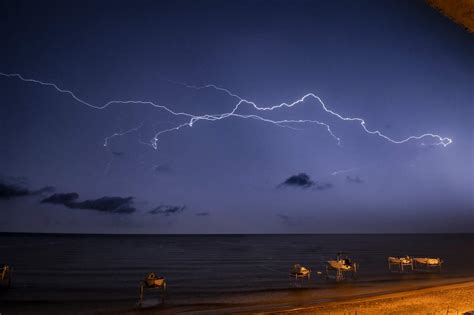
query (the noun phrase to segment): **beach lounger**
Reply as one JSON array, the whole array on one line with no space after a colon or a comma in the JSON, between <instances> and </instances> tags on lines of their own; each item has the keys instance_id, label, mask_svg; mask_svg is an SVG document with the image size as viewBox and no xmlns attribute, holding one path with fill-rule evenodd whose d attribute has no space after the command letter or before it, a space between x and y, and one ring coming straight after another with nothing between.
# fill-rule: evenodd
<instances>
[{"instance_id":1,"label":"beach lounger","mask_svg":"<svg viewBox=\"0 0 474 315\"><path fill-rule=\"evenodd\" d=\"M357 263L353 262L348 258L340 259L338 254L338 257L334 260L330 260L326 262L326 276L329 280L329 278L334 277L336 281L341 281L346 279L345 273L350 273L352 278L356 280L357 267L358 267ZM334 273L334 275L331 274Z\"/></svg>"},{"instance_id":2,"label":"beach lounger","mask_svg":"<svg viewBox=\"0 0 474 315\"><path fill-rule=\"evenodd\" d=\"M429 258L426 257L422 258L413 258L414 264L414 270L417 271L432 271L433 269L437 269L441 271L443 260L439 258Z\"/></svg>"},{"instance_id":3,"label":"beach lounger","mask_svg":"<svg viewBox=\"0 0 474 315\"><path fill-rule=\"evenodd\" d=\"M413 272L413 260L410 256L406 256L404 257L388 257L388 267L391 273L392 271L393 273L393 266L397 266L399 270L394 270L400 272L404 272L405 267L409 267Z\"/></svg>"},{"instance_id":4,"label":"beach lounger","mask_svg":"<svg viewBox=\"0 0 474 315\"><path fill-rule=\"evenodd\" d=\"M310 279L310 275L311 273L310 269L309 269L298 264L295 264L291 270L290 271L290 275L296 279L301 278L306 278Z\"/></svg>"},{"instance_id":5,"label":"beach lounger","mask_svg":"<svg viewBox=\"0 0 474 315\"><path fill-rule=\"evenodd\" d=\"M140 296L138 304L141 307L149 307L156 306L164 302L164 293L166 289L166 282L163 277L159 277L153 272L148 274L146 278L140 282ZM146 299L145 301L145 296L147 291L152 291L150 292L159 293L152 299Z\"/></svg>"}]
</instances>

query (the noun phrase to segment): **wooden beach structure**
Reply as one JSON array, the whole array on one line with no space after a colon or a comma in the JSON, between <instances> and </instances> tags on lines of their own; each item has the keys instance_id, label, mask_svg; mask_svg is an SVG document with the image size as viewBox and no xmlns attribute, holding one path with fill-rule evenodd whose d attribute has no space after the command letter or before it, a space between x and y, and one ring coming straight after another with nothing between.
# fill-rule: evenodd
<instances>
[{"instance_id":1,"label":"wooden beach structure","mask_svg":"<svg viewBox=\"0 0 474 315\"><path fill-rule=\"evenodd\" d=\"M338 253L335 260L328 260L326 263L326 279L333 278L338 282L347 279L346 274L350 275L352 279L356 279L358 264L352 261L349 257L341 258L341 253Z\"/></svg>"},{"instance_id":2,"label":"wooden beach structure","mask_svg":"<svg viewBox=\"0 0 474 315\"><path fill-rule=\"evenodd\" d=\"M11 274L12 270L11 267L5 264L1 267L0 272L0 287L3 288L7 289L10 288L11 284Z\"/></svg>"},{"instance_id":3,"label":"wooden beach structure","mask_svg":"<svg viewBox=\"0 0 474 315\"><path fill-rule=\"evenodd\" d=\"M388 267L390 272L404 272L406 268L411 269L412 272L414 269L414 264L413 260L414 259L409 256L404 256L406 257L388 257ZM395 271L394 267L396 267Z\"/></svg>"},{"instance_id":4,"label":"wooden beach structure","mask_svg":"<svg viewBox=\"0 0 474 315\"><path fill-rule=\"evenodd\" d=\"M443 260L440 258L429 258L425 257L423 258L413 258L414 264L414 270L417 271L423 271L428 272L438 270L440 273L442 269Z\"/></svg>"},{"instance_id":5,"label":"wooden beach structure","mask_svg":"<svg viewBox=\"0 0 474 315\"><path fill-rule=\"evenodd\" d=\"M299 278L305 278L310 279L311 274L311 270L308 268L304 267L299 264L295 264L291 270L290 271L290 276L295 277L296 281Z\"/></svg>"},{"instance_id":6,"label":"wooden beach structure","mask_svg":"<svg viewBox=\"0 0 474 315\"><path fill-rule=\"evenodd\" d=\"M150 272L144 280L140 281L140 294L139 301L138 305L144 307L154 306L154 305L164 303L164 293L166 289L166 280L162 277L158 277L155 272ZM157 299L157 303L148 303L145 299L148 292L156 294L155 299Z\"/></svg>"}]
</instances>

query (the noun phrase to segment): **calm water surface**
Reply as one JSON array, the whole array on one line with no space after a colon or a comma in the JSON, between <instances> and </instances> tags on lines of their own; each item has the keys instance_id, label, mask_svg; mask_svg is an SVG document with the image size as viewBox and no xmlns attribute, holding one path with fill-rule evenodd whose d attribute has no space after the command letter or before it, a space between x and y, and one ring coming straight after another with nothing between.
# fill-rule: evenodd
<instances>
[{"instance_id":1,"label":"calm water surface","mask_svg":"<svg viewBox=\"0 0 474 315\"><path fill-rule=\"evenodd\" d=\"M72 235L0 234L0 260L14 267L14 288L1 295L2 299L12 301L26 300L31 301L112 300L136 299L139 280L149 272L154 271L166 277L168 284L168 295L178 298L191 298L201 295L287 289L298 287L317 287L334 285L316 277L301 285L289 279L288 271L295 262L316 270L324 270L323 262L333 257L339 251L346 251L360 266L357 283L363 285L383 281L394 281L401 277L387 272L387 256L403 255L441 257L445 262L442 274L436 277L474 276L474 234L360 235L163 235L146 236L140 235ZM422 278L428 275L415 275Z\"/></svg>"}]
</instances>

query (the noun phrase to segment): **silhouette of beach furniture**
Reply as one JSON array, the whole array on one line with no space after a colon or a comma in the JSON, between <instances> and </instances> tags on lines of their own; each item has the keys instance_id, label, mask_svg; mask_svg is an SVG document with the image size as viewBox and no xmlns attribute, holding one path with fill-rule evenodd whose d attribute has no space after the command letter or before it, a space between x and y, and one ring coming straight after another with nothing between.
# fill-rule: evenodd
<instances>
[{"instance_id":1,"label":"silhouette of beach furniture","mask_svg":"<svg viewBox=\"0 0 474 315\"><path fill-rule=\"evenodd\" d=\"M302 278L306 278L310 279L311 271L311 270L307 268L302 266L299 264L295 264L291 270L290 271L290 276L295 277L295 279Z\"/></svg>"},{"instance_id":2,"label":"silhouette of beach furniture","mask_svg":"<svg viewBox=\"0 0 474 315\"><path fill-rule=\"evenodd\" d=\"M400 272L404 272L405 267L406 267L410 268L413 272L413 258L407 256L405 257L388 257L388 267L390 272L394 272L393 268L394 266L398 267L398 270L394 270Z\"/></svg>"},{"instance_id":3,"label":"silhouette of beach furniture","mask_svg":"<svg viewBox=\"0 0 474 315\"><path fill-rule=\"evenodd\" d=\"M166 289L166 280L162 277L158 277L154 272L150 272L144 280L140 281L140 293L139 306L146 307L153 306L164 302L164 293ZM148 292L157 293L158 297L158 301L155 303L151 303L145 300L146 294Z\"/></svg>"},{"instance_id":4,"label":"silhouette of beach furniture","mask_svg":"<svg viewBox=\"0 0 474 315\"><path fill-rule=\"evenodd\" d=\"M413 258L414 264L414 270L417 271L432 271L433 269L437 269L441 272L443 261L442 259L438 258L428 258L424 257L426 258Z\"/></svg>"},{"instance_id":5,"label":"silhouette of beach furniture","mask_svg":"<svg viewBox=\"0 0 474 315\"><path fill-rule=\"evenodd\" d=\"M352 261L349 257L341 258L342 253L338 253L335 260L330 260L326 262L326 279L333 278L337 281L341 281L346 279L345 273L349 273L353 279L356 279L358 264Z\"/></svg>"}]
</instances>

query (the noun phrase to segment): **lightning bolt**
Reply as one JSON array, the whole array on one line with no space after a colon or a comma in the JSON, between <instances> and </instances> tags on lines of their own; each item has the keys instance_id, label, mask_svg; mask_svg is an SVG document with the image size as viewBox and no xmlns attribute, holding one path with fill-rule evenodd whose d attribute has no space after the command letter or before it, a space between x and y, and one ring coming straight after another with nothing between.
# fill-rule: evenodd
<instances>
[{"instance_id":1,"label":"lightning bolt","mask_svg":"<svg viewBox=\"0 0 474 315\"><path fill-rule=\"evenodd\" d=\"M139 126L138 126L122 132L117 132L111 135L106 137L104 140L104 147L107 147L110 140L116 137L123 136L130 133L135 132L139 130L143 127L144 123L143 121Z\"/></svg>"},{"instance_id":2,"label":"lightning bolt","mask_svg":"<svg viewBox=\"0 0 474 315\"><path fill-rule=\"evenodd\" d=\"M351 172L362 169L362 168L366 168L364 167L352 167L354 168L339 170L337 170L331 173L332 176L339 175L337 174L342 174Z\"/></svg>"},{"instance_id":3,"label":"lightning bolt","mask_svg":"<svg viewBox=\"0 0 474 315\"><path fill-rule=\"evenodd\" d=\"M357 117L346 117L328 108L321 98L313 93L309 93L291 103L281 103L277 105L266 107L260 107L254 102L243 98L227 89L211 84L201 86L197 86L175 81L168 81L194 90L211 89L224 93L238 101L232 111L219 114L194 115L186 112L177 112L165 106L150 101L130 100L113 100L99 106L90 103L78 97L70 90L63 89L52 83L24 77L20 74L14 73L4 73L0 72L1 76L20 79L25 82L29 82L53 88L59 92L68 95L78 102L93 109L103 110L114 104L130 104L149 105L165 111L174 116L182 116L188 118L189 120L172 128L165 129L157 132L150 141L153 148L157 149L159 137L170 132L175 132L184 127L193 127L193 125L202 120L211 122L233 117L245 119L252 119L272 124L279 127L285 128L296 129L292 124L302 124L309 123L324 126L327 131L336 141L339 146L342 140L332 132L330 125L318 120L297 119L273 120L254 114L239 114L237 113L242 105L247 105L259 112L268 112L283 108L292 108L303 103L309 99L313 99L317 100L322 109L327 113L343 121L351 121L358 122L362 128L367 134L376 135L394 144L402 144L412 140L417 140L429 137L437 140L436 145L442 145L444 148L454 141L450 138L441 136L436 134L428 133L399 140L392 139L378 130L371 130L367 128L365 120ZM122 133L116 133L108 137L104 141L104 145L107 146L109 140L114 137L138 130L140 126Z\"/></svg>"},{"instance_id":4,"label":"lightning bolt","mask_svg":"<svg viewBox=\"0 0 474 315\"><path fill-rule=\"evenodd\" d=\"M249 104L259 111L271 111L284 107L291 108L304 102L309 98L316 99L319 103L324 111L329 114L334 116L339 119L345 121L355 121L359 122L365 132L369 134L375 134L394 144L401 144L414 139L418 140L427 137L435 138L439 141L434 145L442 145L445 147L453 142L452 138L445 137L435 134L427 133L417 136L413 136L400 140L395 140L385 135L378 130L369 130L364 119L356 117L345 117L340 114L329 109L319 96L318 96L313 93L309 93L291 103L283 103L268 107L260 107L255 103L239 96L224 88L212 84L200 86L189 85L185 83L170 80L168 81L185 87L197 90L212 88L218 91L224 92L228 95L238 99L239 101L232 112L228 115L234 114L241 104ZM280 123L285 122L309 122L321 124L327 126L328 130L331 134L334 137L339 141L341 140L333 135L328 125L316 121L306 120L292 121L286 120L288 121L280 121Z\"/></svg>"}]
</instances>

